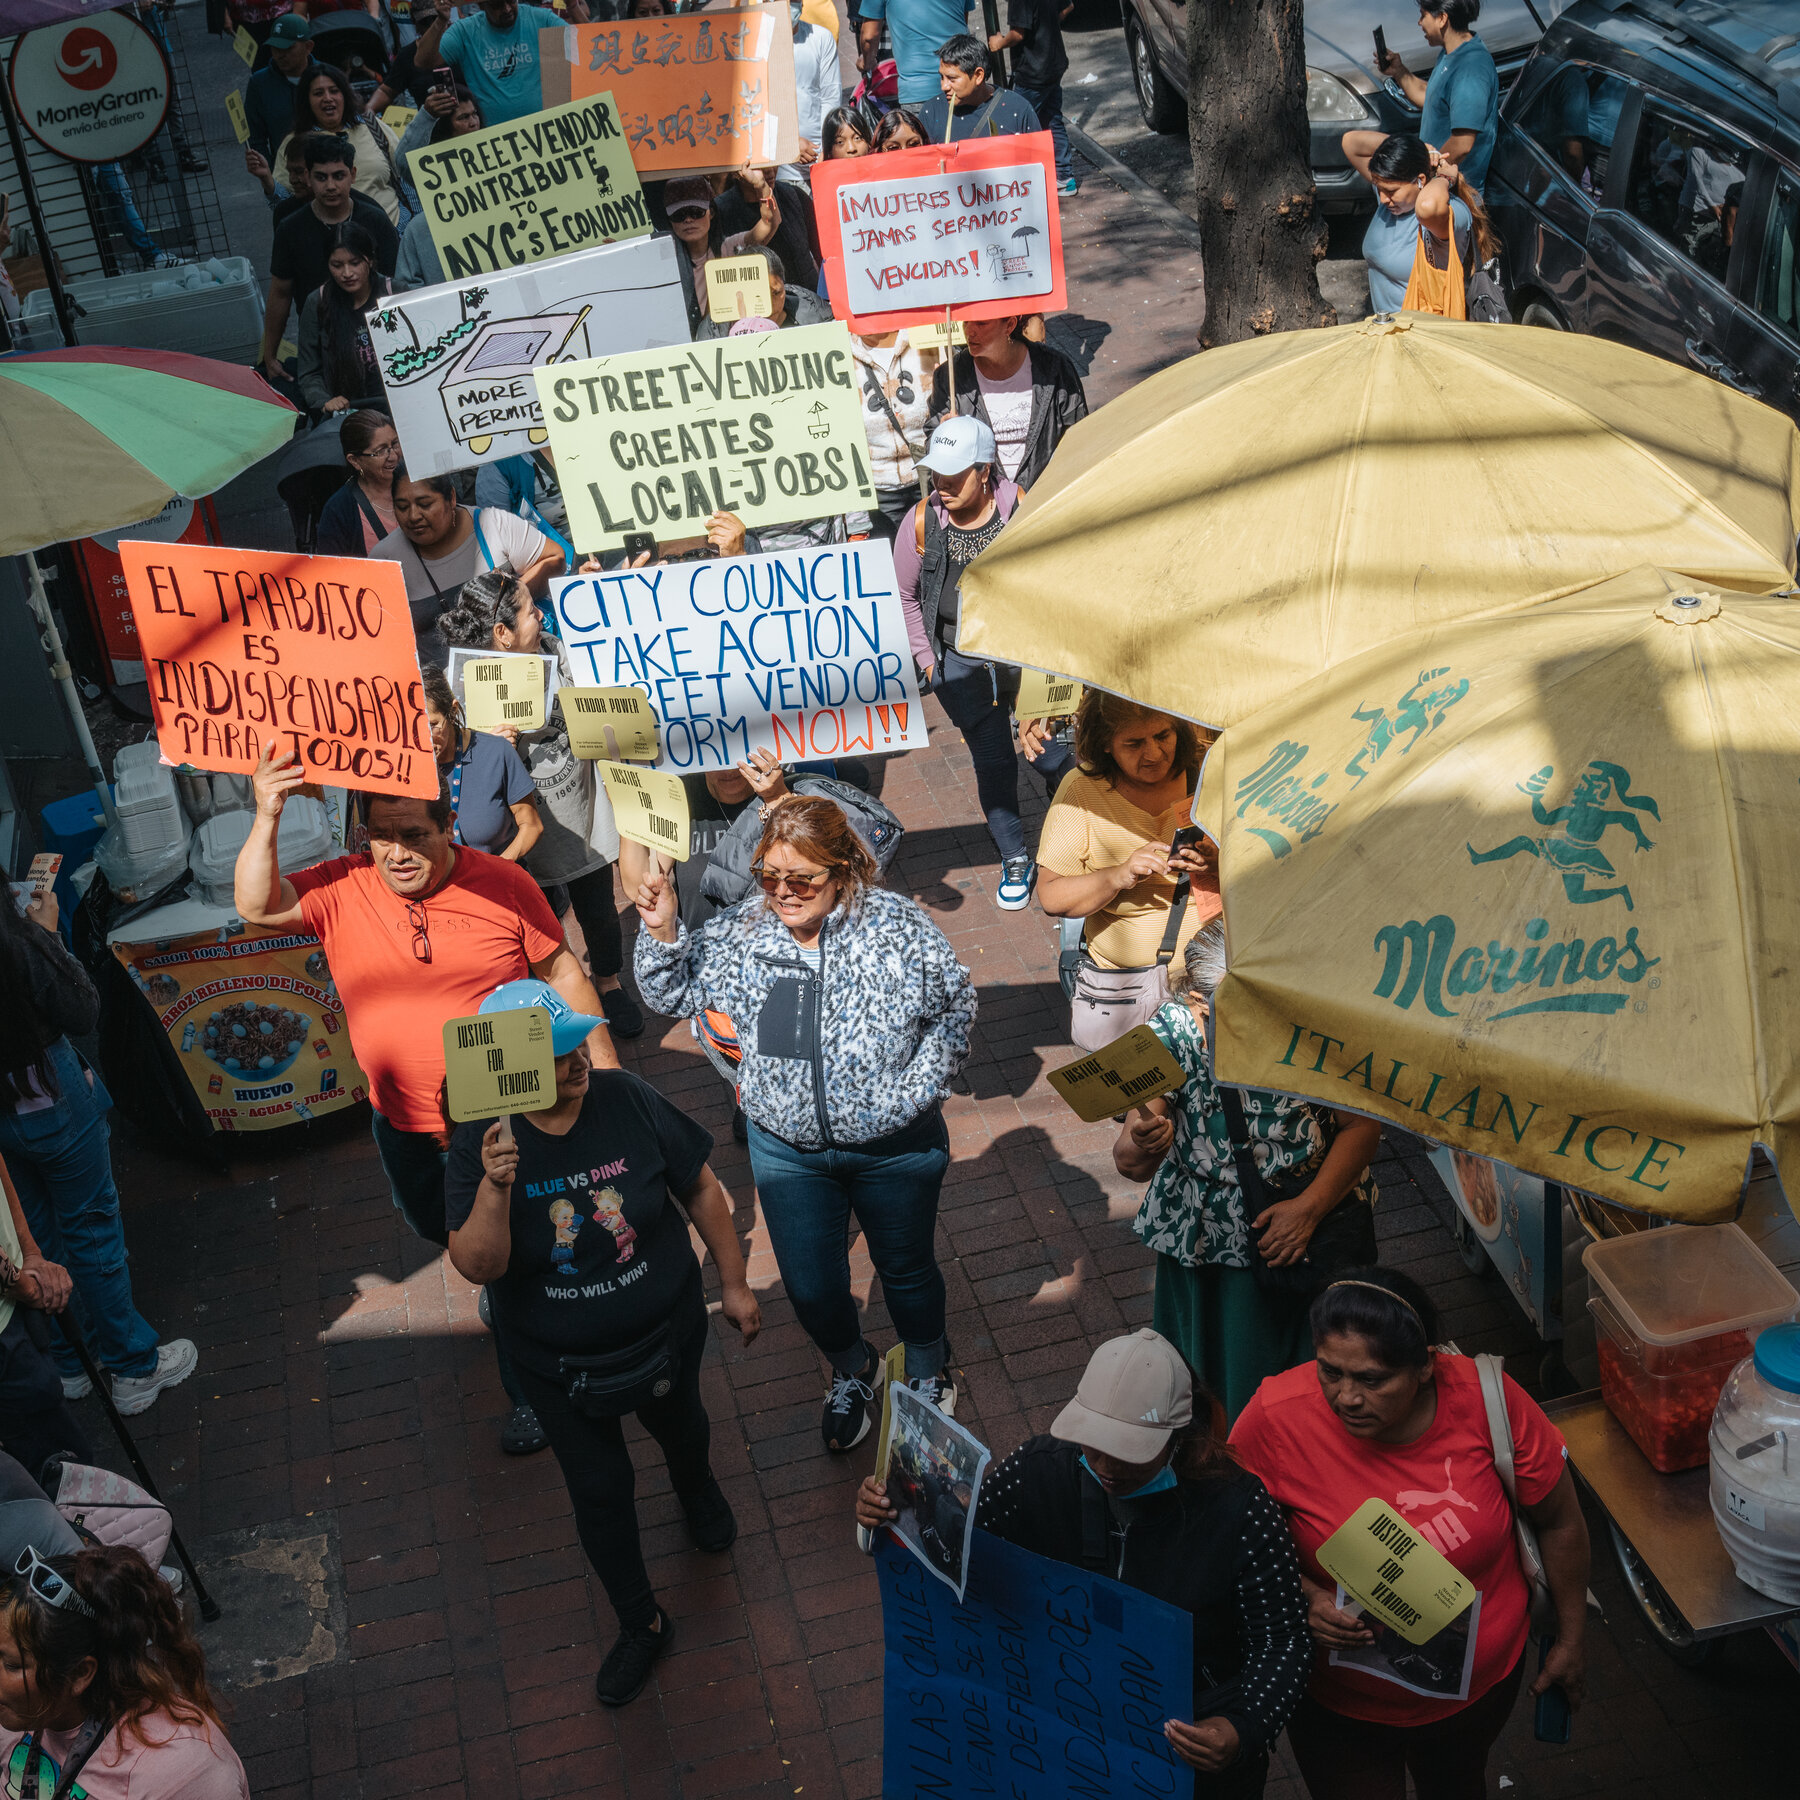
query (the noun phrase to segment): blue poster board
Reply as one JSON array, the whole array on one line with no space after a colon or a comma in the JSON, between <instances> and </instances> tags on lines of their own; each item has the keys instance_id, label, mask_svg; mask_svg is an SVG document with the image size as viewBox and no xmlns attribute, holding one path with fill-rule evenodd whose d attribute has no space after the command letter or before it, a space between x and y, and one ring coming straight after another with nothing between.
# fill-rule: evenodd
<instances>
[{"instance_id":1,"label":"blue poster board","mask_svg":"<svg viewBox=\"0 0 1800 1800\"><path fill-rule=\"evenodd\" d=\"M1192 1620L1187 1613L1125 1585L1014 1547L977 1529L972 1534L968 1582L962 1602L885 1532L876 1550L885 1630L883 1800L1125 1800L1192 1800L1192 1771L1176 1757L1161 1730L1167 1718L1189 1719L1192 1706Z\"/></svg>"}]
</instances>

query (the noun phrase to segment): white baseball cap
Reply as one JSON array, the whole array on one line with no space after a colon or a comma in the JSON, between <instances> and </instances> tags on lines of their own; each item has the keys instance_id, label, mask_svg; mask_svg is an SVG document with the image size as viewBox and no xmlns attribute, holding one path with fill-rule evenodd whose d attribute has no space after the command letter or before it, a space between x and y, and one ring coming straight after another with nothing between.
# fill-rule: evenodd
<instances>
[{"instance_id":1,"label":"white baseball cap","mask_svg":"<svg viewBox=\"0 0 1800 1800\"><path fill-rule=\"evenodd\" d=\"M973 416L956 416L942 421L932 435L926 455L919 460L919 466L933 473L948 476L960 474L979 464L992 464L997 456L994 434L985 422Z\"/></svg>"},{"instance_id":2,"label":"white baseball cap","mask_svg":"<svg viewBox=\"0 0 1800 1800\"><path fill-rule=\"evenodd\" d=\"M1132 1464L1149 1463L1162 1453L1174 1431L1191 1423L1193 1416L1193 1382L1185 1361L1170 1342L1152 1329L1144 1328L1131 1335L1107 1341L1093 1354L1073 1399L1054 1420L1050 1434Z\"/></svg>"}]
</instances>

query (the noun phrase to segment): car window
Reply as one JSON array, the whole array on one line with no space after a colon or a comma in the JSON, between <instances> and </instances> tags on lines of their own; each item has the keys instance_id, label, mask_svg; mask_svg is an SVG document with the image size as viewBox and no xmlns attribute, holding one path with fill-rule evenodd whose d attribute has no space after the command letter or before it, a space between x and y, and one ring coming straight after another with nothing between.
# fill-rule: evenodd
<instances>
[{"instance_id":1,"label":"car window","mask_svg":"<svg viewBox=\"0 0 1800 1800\"><path fill-rule=\"evenodd\" d=\"M1645 100L1641 117L1629 188L1628 206L1649 228L1714 278L1724 280L1735 230L1737 210L1751 156L1749 146Z\"/></svg>"},{"instance_id":2,"label":"car window","mask_svg":"<svg viewBox=\"0 0 1800 1800\"><path fill-rule=\"evenodd\" d=\"M1572 62L1559 69L1533 99L1520 120L1520 126L1588 196L1598 202L1605 190L1610 152L1628 87L1619 77Z\"/></svg>"},{"instance_id":3,"label":"car window","mask_svg":"<svg viewBox=\"0 0 1800 1800\"><path fill-rule=\"evenodd\" d=\"M1770 200L1770 209L1763 239L1755 296L1756 309L1762 316L1794 338L1800 338L1800 269L1796 268L1800 231L1800 183L1784 169L1778 173Z\"/></svg>"}]
</instances>

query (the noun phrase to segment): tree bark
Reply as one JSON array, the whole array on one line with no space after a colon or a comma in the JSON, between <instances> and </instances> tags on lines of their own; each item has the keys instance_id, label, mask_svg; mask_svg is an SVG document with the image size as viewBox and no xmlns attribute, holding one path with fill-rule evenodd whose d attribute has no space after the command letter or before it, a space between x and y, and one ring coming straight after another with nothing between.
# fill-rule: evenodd
<instances>
[{"instance_id":1,"label":"tree bark","mask_svg":"<svg viewBox=\"0 0 1800 1800\"><path fill-rule=\"evenodd\" d=\"M1302 0L1187 0L1190 134L1208 307L1200 339L1203 348L1277 331L1334 325L1337 314L1321 295L1315 267L1327 249L1328 227L1316 213L1307 114Z\"/></svg>"}]
</instances>

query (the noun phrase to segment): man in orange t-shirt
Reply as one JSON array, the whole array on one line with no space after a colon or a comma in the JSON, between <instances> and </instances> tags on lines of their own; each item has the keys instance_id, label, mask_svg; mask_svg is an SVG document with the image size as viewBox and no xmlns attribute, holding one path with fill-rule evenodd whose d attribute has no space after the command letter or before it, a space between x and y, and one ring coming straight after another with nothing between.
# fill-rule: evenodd
<instances>
[{"instance_id":1,"label":"man in orange t-shirt","mask_svg":"<svg viewBox=\"0 0 1800 1800\"><path fill-rule=\"evenodd\" d=\"M451 1018L472 1016L498 985L532 976L548 982L577 1013L593 1020L586 1047L596 1068L619 1066L597 993L535 882L518 865L453 842L451 802L377 794L364 796L371 853L324 862L287 879L278 868L277 830L285 799L307 779L295 757L266 748L255 775L256 818L235 867L235 904L246 922L266 929L307 929L319 938L341 997L356 1058L371 1082L373 1136L397 1206L416 1235L441 1246L448 1244L443 1187L447 1132L441 1097L444 1074L441 1026ZM545 1440L502 1360L501 1375L516 1408L502 1435L502 1446L516 1454L543 1447Z\"/></svg>"}]
</instances>

